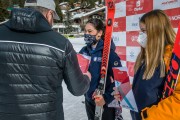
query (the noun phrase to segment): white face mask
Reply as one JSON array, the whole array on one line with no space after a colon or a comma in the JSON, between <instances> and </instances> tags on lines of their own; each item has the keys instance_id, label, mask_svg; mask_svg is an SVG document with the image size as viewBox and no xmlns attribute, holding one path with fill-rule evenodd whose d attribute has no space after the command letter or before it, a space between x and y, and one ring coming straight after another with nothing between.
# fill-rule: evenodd
<instances>
[{"instance_id":1,"label":"white face mask","mask_svg":"<svg viewBox=\"0 0 180 120\"><path fill-rule=\"evenodd\" d=\"M146 47L147 41L147 37L146 33L140 32L138 37L137 41L144 49Z\"/></svg>"}]
</instances>

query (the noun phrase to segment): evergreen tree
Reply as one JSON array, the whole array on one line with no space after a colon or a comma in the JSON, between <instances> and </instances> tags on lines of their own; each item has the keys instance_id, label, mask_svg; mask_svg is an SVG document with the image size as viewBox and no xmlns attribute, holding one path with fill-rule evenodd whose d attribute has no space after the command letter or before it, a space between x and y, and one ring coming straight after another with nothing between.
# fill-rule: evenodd
<instances>
[{"instance_id":1,"label":"evergreen tree","mask_svg":"<svg viewBox=\"0 0 180 120\"><path fill-rule=\"evenodd\" d=\"M2 6L3 8L2 3L2 1L0 0L0 22L4 21L3 14L2 10L3 10Z\"/></svg>"},{"instance_id":2,"label":"evergreen tree","mask_svg":"<svg viewBox=\"0 0 180 120\"><path fill-rule=\"evenodd\" d=\"M10 1L8 0L0 0L0 22L1 22L8 18L9 16L9 14L7 10L7 7L10 6Z\"/></svg>"},{"instance_id":3,"label":"evergreen tree","mask_svg":"<svg viewBox=\"0 0 180 120\"><path fill-rule=\"evenodd\" d=\"M69 0L69 4L71 8L75 8L74 7L75 0Z\"/></svg>"},{"instance_id":4,"label":"evergreen tree","mask_svg":"<svg viewBox=\"0 0 180 120\"><path fill-rule=\"evenodd\" d=\"M5 9L10 6L12 2L10 1L12 0L0 0L1 2L2 8Z\"/></svg>"},{"instance_id":5,"label":"evergreen tree","mask_svg":"<svg viewBox=\"0 0 180 120\"><path fill-rule=\"evenodd\" d=\"M22 9L24 6L25 0L18 0L18 4Z\"/></svg>"},{"instance_id":6,"label":"evergreen tree","mask_svg":"<svg viewBox=\"0 0 180 120\"><path fill-rule=\"evenodd\" d=\"M60 18L60 20L55 20L55 22L62 22L63 18L63 15L59 6L60 2L59 0L54 0L54 1L56 5L56 11L58 15Z\"/></svg>"},{"instance_id":7,"label":"evergreen tree","mask_svg":"<svg viewBox=\"0 0 180 120\"><path fill-rule=\"evenodd\" d=\"M70 4L67 8L67 9L66 13L67 19L64 23L66 27L65 32L67 34L68 34L72 31L73 27L72 29L72 23L70 19L71 19L71 13L68 11L71 9Z\"/></svg>"}]
</instances>

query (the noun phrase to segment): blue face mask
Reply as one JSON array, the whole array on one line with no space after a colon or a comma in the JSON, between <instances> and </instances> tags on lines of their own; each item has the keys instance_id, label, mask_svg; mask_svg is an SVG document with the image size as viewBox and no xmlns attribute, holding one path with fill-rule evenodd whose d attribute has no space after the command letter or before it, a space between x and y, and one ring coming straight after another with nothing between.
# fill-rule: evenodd
<instances>
[{"instance_id":1,"label":"blue face mask","mask_svg":"<svg viewBox=\"0 0 180 120\"><path fill-rule=\"evenodd\" d=\"M84 40L87 45L90 45L95 44L99 41L97 41L95 35L85 34L84 35Z\"/></svg>"}]
</instances>

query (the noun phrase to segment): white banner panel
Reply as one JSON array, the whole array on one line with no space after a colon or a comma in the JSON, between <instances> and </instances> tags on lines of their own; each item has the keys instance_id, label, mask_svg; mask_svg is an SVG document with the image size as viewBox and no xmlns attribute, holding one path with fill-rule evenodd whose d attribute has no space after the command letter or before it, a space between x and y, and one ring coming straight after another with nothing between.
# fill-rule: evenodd
<instances>
[{"instance_id":1,"label":"white banner panel","mask_svg":"<svg viewBox=\"0 0 180 120\"><path fill-rule=\"evenodd\" d=\"M127 61L134 62L135 62L138 55L140 51L140 47L128 47L127 45L126 50Z\"/></svg>"},{"instance_id":2,"label":"white banner panel","mask_svg":"<svg viewBox=\"0 0 180 120\"><path fill-rule=\"evenodd\" d=\"M153 3L153 9L159 9L163 10L176 8L180 7L180 0L154 0Z\"/></svg>"},{"instance_id":3,"label":"white banner panel","mask_svg":"<svg viewBox=\"0 0 180 120\"><path fill-rule=\"evenodd\" d=\"M116 46L126 46L126 32L113 32L112 35L113 40Z\"/></svg>"},{"instance_id":4,"label":"white banner panel","mask_svg":"<svg viewBox=\"0 0 180 120\"><path fill-rule=\"evenodd\" d=\"M125 1L123 2L118 3L114 6L116 6L115 13L115 18L122 17L126 16L126 2Z\"/></svg>"},{"instance_id":5,"label":"white banner panel","mask_svg":"<svg viewBox=\"0 0 180 120\"><path fill-rule=\"evenodd\" d=\"M126 19L126 31L136 31L140 30L139 27L139 21L140 17L144 14L136 14L138 15L127 16Z\"/></svg>"}]
</instances>

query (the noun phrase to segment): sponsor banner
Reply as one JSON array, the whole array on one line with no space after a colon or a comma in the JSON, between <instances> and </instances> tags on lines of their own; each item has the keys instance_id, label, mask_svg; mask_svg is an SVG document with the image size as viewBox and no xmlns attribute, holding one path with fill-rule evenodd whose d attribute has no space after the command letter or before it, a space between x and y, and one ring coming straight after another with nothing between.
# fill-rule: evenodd
<instances>
[{"instance_id":1,"label":"sponsor banner","mask_svg":"<svg viewBox=\"0 0 180 120\"><path fill-rule=\"evenodd\" d=\"M124 46L117 46L115 52L117 53L121 60L122 60L126 61L126 47Z\"/></svg>"},{"instance_id":2,"label":"sponsor banner","mask_svg":"<svg viewBox=\"0 0 180 120\"><path fill-rule=\"evenodd\" d=\"M176 28L177 28L180 22L180 1L179 4L179 8L172 9L166 10L164 10L165 12L168 16L171 21L173 27Z\"/></svg>"},{"instance_id":3,"label":"sponsor banner","mask_svg":"<svg viewBox=\"0 0 180 120\"><path fill-rule=\"evenodd\" d=\"M126 16L126 2L124 1L125 2L120 2L116 4L115 5L115 9L116 7L115 12L115 18L122 17Z\"/></svg>"},{"instance_id":4,"label":"sponsor banner","mask_svg":"<svg viewBox=\"0 0 180 120\"><path fill-rule=\"evenodd\" d=\"M114 0L115 4L122 2L125 2L125 0L115 0L115 2Z\"/></svg>"},{"instance_id":5,"label":"sponsor banner","mask_svg":"<svg viewBox=\"0 0 180 120\"><path fill-rule=\"evenodd\" d=\"M113 32L112 37L114 42L116 46L116 52L120 58L121 60L121 64L126 67L127 65L130 77L130 83L132 84L134 73L134 64L136 60L137 56L141 49L139 45L136 40L137 40L139 33L140 30L139 25L139 20L142 15L154 9L161 9L165 11L171 21L173 27L177 34L177 30L179 23L180 25L180 0L117 0L115 1L116 5L115 18Z\"/></svg>"},{"instance_id":6,"label":"sponsor banner","mask_svg":"<svg viewBox=\"0 0 180 120\"><path fill-rule=\"evenodd\" d=\"M126 18L126 31L139 31L140 30L139 25L139 21L140 17L144 14L140 14L136 15L128 16Z\"/></svg>"},{"instance_id":7,"label":"sponsor banner","mask_svg":"<svg viewBox=\"0 0 180 120\"><path fill-rule=\"evenodd\" d=\"M162 9L163 10L176 8L180 7L180 0L153 0L153 9Z\"/></svg>"},{"instance_id":8,"label":"sponsor banner","mask_svg":"<svg viewBox=\"0 0 180 120\"><path fill-rule=\"evenodd\" d=\"M138 42L137 41L139 33L139 31L128 31L130 32L126 32L126 37L127 35L126 40L126 45L129 46L135 46L139 47L140 46Z\"/></svg>"},{"instance_id":9,"label":"sponsor banner","mask_svg":"<svg viewBox=\"0 0 180 120\"><path fill-rule=\"evenodd\" d=\"M134 62L135 62L137 57L139 53L141 48L139 47L131 47L127 46L126 49L126 53L127 61Z\"/></svg>"},{"instance_id":10,"label":"sponsor banner","mask_svg":"<svg viewBox=\"0 0 180 120\"><path fill-rule=\"evenodd\" d=\"M128 72L129 76L134 77L134 68L135 62L128 62L127 60L127 64ZM131 80L134 80L132 79L129 80L132 82Z\"/></svg>"},{"instance_id":11,"label":"sponsor banner","mask_svg":"<svg viewBox=\"0 0 180 120\"><path fill-rule=\"evenodd\" d=\"M126 1L126 14L127 16L132 15L145 13L151 11L153 8L153 1L151 0L130 0Z\"/></svg>"},{"instance_id":12,"label":"sponsor banner","mask_svg":"<svg viewBox=\"0 0 180 120\"><path fill-rule=\"evenodd\" d=\"M115 18L113 27L113 31L116 32L125 31L126 29L126 17L121 17L119 18Z\"/></svg>"},{"instance_id":13,"label":"sponsor banner","mask_svg":"<svg viewBox=\"0 0 180 120\"><path fill-rule=\"evenodd\" d=\"M114 42L116 46L126 46L126 32L113 32L112 35L113 42Z\"/></svg>"}]
</instances>

